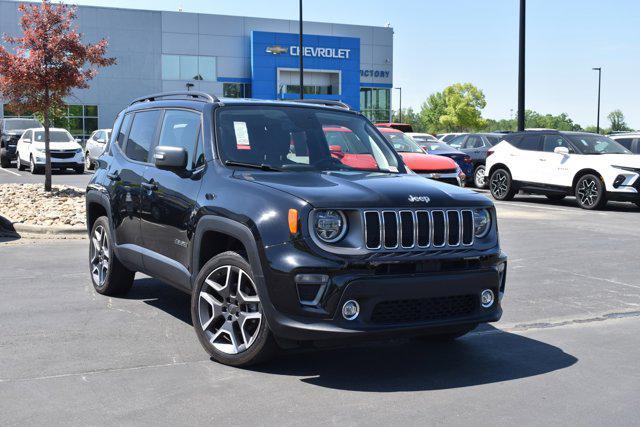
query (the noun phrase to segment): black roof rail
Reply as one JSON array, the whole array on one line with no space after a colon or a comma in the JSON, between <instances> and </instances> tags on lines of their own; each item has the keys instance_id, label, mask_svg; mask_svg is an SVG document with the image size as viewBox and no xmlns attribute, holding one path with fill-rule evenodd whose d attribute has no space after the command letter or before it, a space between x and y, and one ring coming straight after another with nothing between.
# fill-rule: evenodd
<instances>
[{"instance_id":1,"label":"black roof rail","mask_svg":"<svg viewBox=\"0 0 640 427\"><path fill-rule=\"evenodd\" d=\"M154 101L162 98L177 97L192 98L195 100L199 100L207 102L221 102L215 95L211 95L203 92L197 91L176 91L172 92L166 92L153 94L138 98L133 100L130 105L133 105L137 103Z\"/></svg>"},{"instance_id":2,"label":"black roof rail","mask_svg":"<svg viewBox=\"0 0 640 427\"><path fill-rule=\"evenodd\" d=\"M347 104L341 101L334 100L312 99L291 99L287 100L282 101L305 103L323 105L328 106L339 107L345 109L351 110L351 107Z\"/></svg>"}]
</instances>

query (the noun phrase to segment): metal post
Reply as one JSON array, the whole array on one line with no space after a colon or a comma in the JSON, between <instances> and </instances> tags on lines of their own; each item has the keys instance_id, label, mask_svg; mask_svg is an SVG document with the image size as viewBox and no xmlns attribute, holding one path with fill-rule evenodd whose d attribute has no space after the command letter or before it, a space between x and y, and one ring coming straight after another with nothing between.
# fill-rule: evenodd
<instances>
[{"instance_id":1,"label":"metal post","mask_svg":"<svg viewBox=\"0 0 640 427\"><path fill-rule=\"evenodd\" d=\"M600 114L601 92L601 71L602 71L601 67L596 67L592 69L598 71L598 86L597 107L597 124L596 126L598 135L600 132Z\"/></svg>"},{"instance_id":2,"label":"metal post","mask_svg":"<svg viewBox=\"0 0 640 427\"><path fill-rule=\"evenodd\" d=\"M304 71L303 62L303 10L302 6L303 1L301 0L299 2L299 70L300 76L299 80L300 94L300 99L304 99L303 87L304 89L304 84L303 69Z\"/></svg>"},{"instance_id":3,"label":"metal post","mask_svg":"<svg viewBox=\"0 0 640 427\"><path fill-rule=\"evenodd\" d=\"M519 62L518 85L518 131L523 131L525 128L525 33L526 11L526 0L520 0L519 29Z\"/></svg>"},{"instance_id":4,"label":"metal post","mask_svg":"<svg viewBox=\"0 0 640 427\"><path fill-rule=\"evenodd\" d=\"M402 123L402 88L400 87L396 87L395 89L399 90L399 122Z\"/></svg>"}]
</instances>

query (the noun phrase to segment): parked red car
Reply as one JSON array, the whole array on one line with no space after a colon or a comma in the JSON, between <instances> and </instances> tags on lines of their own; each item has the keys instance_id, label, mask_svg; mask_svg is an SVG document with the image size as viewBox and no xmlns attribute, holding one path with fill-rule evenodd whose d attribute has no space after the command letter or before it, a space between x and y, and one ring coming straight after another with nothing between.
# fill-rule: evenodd
<instances>
[{"instance_id":1,"label":"parked red car","mask_svg":"<svg viewBox=\"0 0 640 427\"><path fill-rule=\"evenodd\" d=\"M413 129L411 124L401 123L391 123L383 122L381 123L376 123L375 125L376 127L385 128L391 128L399 130L403 132L413 132Z\"/></svg>"},{"instance_id":2,"label":"parked red car","mask_svg":"<svg viewBox=\"0 0 640 427\"><path fill-rule=\"evenodd\" d=\"M466 178L464 174L458 166L455 161L447 157L427 154L413 139L396 129L384 127L379 127L380 131L400 155L407 166L414 172L422 176L436 180L459 186L463 186Z\"/></svg>"},{"instance_id":3,"label":"parked red car","mask_svg":"<svg viewBox=\"0 0 640 427\"><path fill-rule=\"evenodd\" d=\"M366 170L378 170L377 163L372 155L367 152L367 146L361 142L359 138L348 128L338 126L332 127L325 126L323 128L329 147L332 157L339 160L345 165Z\"/></svg>"}]
</instances>

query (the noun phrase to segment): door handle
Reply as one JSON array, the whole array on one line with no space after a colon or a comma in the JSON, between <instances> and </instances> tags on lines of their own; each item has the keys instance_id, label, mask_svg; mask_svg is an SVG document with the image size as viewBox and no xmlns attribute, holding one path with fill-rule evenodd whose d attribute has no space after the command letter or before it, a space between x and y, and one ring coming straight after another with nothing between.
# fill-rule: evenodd
<instances>
[{"instance_id":1,"label":"door handle","mask_svg":"<svg viewBox=\"0 0 640 427\"><path fill-rule=\"evenodd\" d=\"M120 179L119 172L117 171L113 172L111 172L107 173L107 178L111 180L112 181L120 181L121 177Z\"/></svg>"},{"instance_id":2,"label":"door handle","mask_svg":"<svg viewBox=\"0 0 640 427\"><path fill-rule=\"evenodd\" d=\"M157 183L153 180L152 180L148 182L144 182L140 185L146 189L151 191L155 191L159 188L158 187Z\"/></svg>"},{"instance_id":3,"label":"door handle","mask_svg":"<svg viewBox=\"0 0 640 427\"><path fill-rule=\"evenodd\" d=\"M543 158L539 158L539 161L546 162L547 160Z\"/></svg>"}]
</instances>

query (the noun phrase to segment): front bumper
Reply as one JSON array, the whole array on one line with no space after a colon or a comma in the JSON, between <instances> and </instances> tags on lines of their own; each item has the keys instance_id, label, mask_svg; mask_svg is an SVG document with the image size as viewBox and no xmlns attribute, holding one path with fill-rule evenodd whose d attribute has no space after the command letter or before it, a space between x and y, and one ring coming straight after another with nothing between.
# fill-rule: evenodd
<instances>
[{"instance_id":1,"label":"front bumper","mask_svg":"<svg viewBox=\"0 0 640 427\"><path fill-rule=\"evenodd\" d=\"M450 173L434 173L416 172L419 176L441 182L447 183L452 185L463 186L465 185L466 178L465 175L461 176L456 172Z\"/></svg>"},{"instance_id":2,"label":"front bumper","mask_svg":"<svg viewBox=\"0 0 640 427\"><path fill-rule=\"evenodd\" d=\"M263 306L271 329L277 337L298 341L339 340L345 338L371 339L436 333L464 325L498 321L502 314L501 297L504 293L506 278L506 255L500 252L472 262L446 260L429 264L440 271L429 272L395 273L398 267L383 266L364 268L345 266L334 269L298 269L287 274L268 272L263 278L268 295ZM311 271L316 274L325 273L330 278L315 306L305 306L300 303L299 291L293 277L302 271ZM345 320L342 315L342 307L347 300L356 300L361 310L356 320ZM492 306L484 309L480 302L480 293L486 289L491 289L496 297Z\"/></svg>"},{"instance_id":3,"label":"front bumper","mask_svg":"<svg viewBox=\"0 0 640 427\"><path fill-rule=\"evenodd\" d=\"M52 168L60 169L65 168L72 168L80 166L84 164L84 155L81 153L75 153L72 157L66 158L57 158L52 155L51 158L51 162ZM46 161L44 153L37 153L34 157L34 162L39 166L44 165Z\"/></svg>"}]
</instances>

